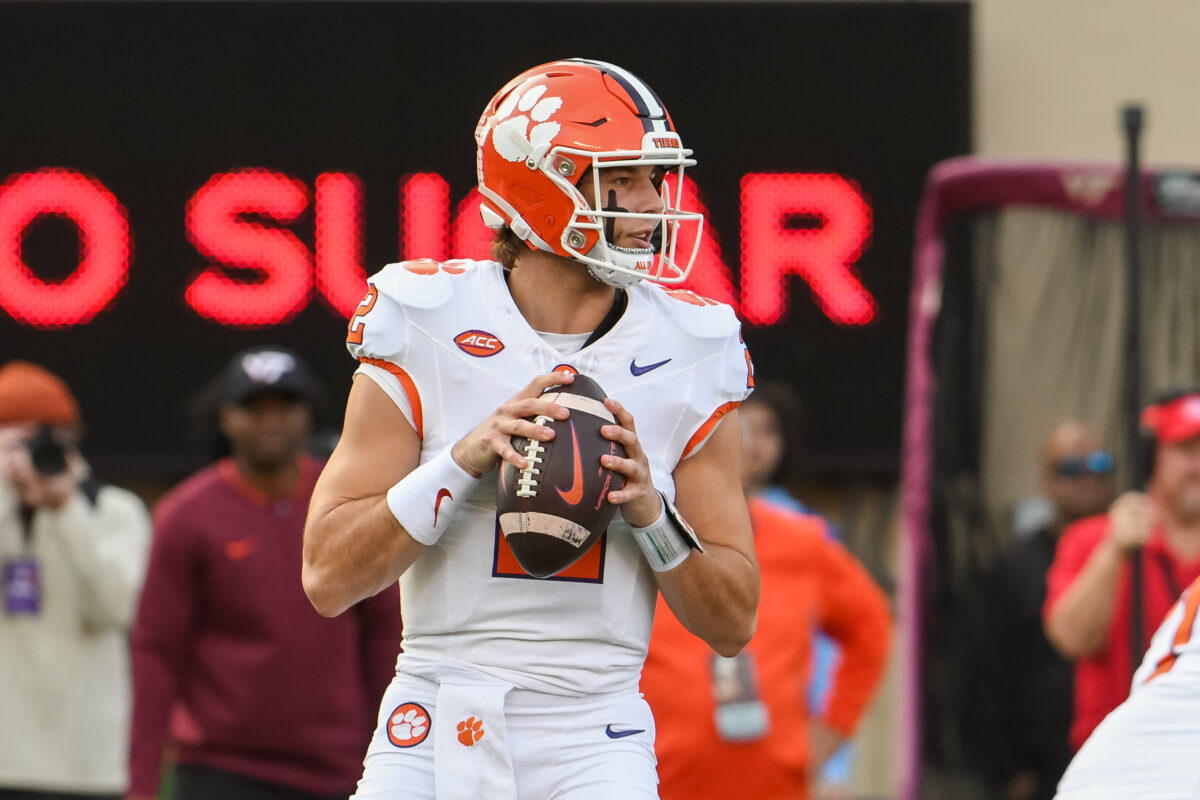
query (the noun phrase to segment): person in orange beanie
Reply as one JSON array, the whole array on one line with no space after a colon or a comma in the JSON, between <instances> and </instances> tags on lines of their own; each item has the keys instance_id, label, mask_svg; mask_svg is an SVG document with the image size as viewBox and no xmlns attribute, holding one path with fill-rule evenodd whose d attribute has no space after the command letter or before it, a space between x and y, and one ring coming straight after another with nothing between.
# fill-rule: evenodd
<instances>
[{"instance_id":1,"label":"person in orange beanie","mask_svg":"<svg viewBox=\"0 0 1200 800\"><path fill-rule=\"evenodd\" d=\"M812 784L822 763L851 735L882 673L889 647L891 624L886 597L863 566L830 536L821 517L784 510L756 497L778 465L783 450L771 408L751 395L741 406L743 441L742 482L747 495L762 583L757 632L745 649L734 658L722 658L689 632L659 603L640 686L654 713L657 730L656 747L662 800L696 800L700 798L751 797L760 800L796 800L812 797ZM826 707L819 716L808 709L805 690L811 669L813 629L823 629L843 649Z\"/></svg>"},{"instance_id":2,"label":"person in orange beanie","mask_svg":"<svg viewBox=\"0 0 1200 800\"><path fill-rule=\"evenodd\" d=\"M150 537L149 515L141 500L128 491L94 481L79 450L80 414L76 400L63 380L38 365L14 360L0 367L0 578L4 600L0 613L0 792L0 797L43 798L118 798L127 786L126 749L130 703L127 634L142 581Z\"/></svg>"}]
</instances>

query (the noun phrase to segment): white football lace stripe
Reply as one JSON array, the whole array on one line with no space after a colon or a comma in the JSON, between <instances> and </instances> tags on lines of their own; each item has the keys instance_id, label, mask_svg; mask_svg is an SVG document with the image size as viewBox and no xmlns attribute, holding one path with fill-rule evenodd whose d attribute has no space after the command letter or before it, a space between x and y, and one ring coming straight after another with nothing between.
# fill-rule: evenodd
<instances>
[{"instance_id":1,"label":"white football lace stripe","mask_svg":"<svg viewBox=\"0 0 1200 800\"><path fill-rule=\"evenodd\" d=\"M522 533L531 532L550 536L568 543L577 548L581 547L591 534L586 528L564 518L540 512L525 511L527 512L509 512L500 515L501 530L506 537L514 533Z\"/></svg>"},{"instance_id":2,"label":"white football lace stripe","mask_svg":"<svg viewBox=\"0 0 1200 800\"><path fill-rule=\"evenodd\" d=\"M574 393L560 392L555 393L551 392L546 398L550 400L571 409L580 411L602 419L611 424L615 424L615 417L601 401Z\"/></svg>"}]
</instances>

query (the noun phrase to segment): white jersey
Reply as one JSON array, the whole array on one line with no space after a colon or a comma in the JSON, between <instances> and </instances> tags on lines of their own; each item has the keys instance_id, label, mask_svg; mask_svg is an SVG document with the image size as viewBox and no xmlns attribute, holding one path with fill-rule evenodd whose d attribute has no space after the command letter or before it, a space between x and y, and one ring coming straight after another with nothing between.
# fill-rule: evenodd
<instances>
[{"instance_id":1,"label":"white jersey","mask_svg":"<svg viewBox=\"0 0 1200 800\"><path fill-rule=\"evenodd\" d=\"M1189 661L1200 657L1200 627L1196 623L1197 612L1200 607L1200 579L1197 579L1183 592L1153 636L1142 663L1134 676L1131 693L1135 693L1152 681L1172 670L1179 659L1186 654L1191 654ZM1196 666L1195 672L1200 675L1200 666Z\"/></svg>"},{"instance_id":2,"label":"white jersey","mask_svg":"<svg viewBox=\"0 0 1200 800\"><path fill-rule=\"evenodd\" d=\"M1073 759L1058 787L1057 800L1177 800L1200 797L1200 762L1195 757L1200 745L1200 629L1196 619L1200 604L1200 579L1185 590L1156 632L1141 664L1134 676L1130 696L1100 723Z\"/></svg>"},{"instance_id":3,"label":"white jersey","mask_svg":"<svg viewBox=\"0 0 1200 800\"><path fill-rule=\"evenodd\" d=\"M582 351L561 353L548 344L528 324L511 298L500 263L415 261L389 265L369 280L371 290L351 322L348 349L357 359L388 371L392 394L422 439L422 464L455 443L537 376L566 366L591 377L632 413L658 489L673 498L675 465L702 446L723 414L747 396L754 380L737 319L729 307L645 282L628 290L628 308L613 328ZM594 550L559 576L539 581L522 572L504 541L496 521L494 472L483 478L438 543L420 556L401 578L405 657L466 662L514 686L565 696L635 689L645 655L658 591L653 575L619 515Z\"/></svg>"}]
</instances>

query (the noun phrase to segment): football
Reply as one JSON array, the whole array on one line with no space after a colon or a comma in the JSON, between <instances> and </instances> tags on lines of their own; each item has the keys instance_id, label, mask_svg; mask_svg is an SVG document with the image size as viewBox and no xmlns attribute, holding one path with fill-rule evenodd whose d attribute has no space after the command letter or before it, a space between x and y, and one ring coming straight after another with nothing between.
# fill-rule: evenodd
<instances>
[{"instance_id":1,"label":"football","mask_svg":"<svg viewBox=\"0 0 1200 800\"><path fill-rule=\"evenodd\" d=\"M540 416L531 420L555 430L555 437L546 443L524 437L513 437L512 446L530 462L524 471L505 461L499 471L497 505L500 529L522 569L538 579L553 576L568 568L588 552L603 535L617 508L606 500L608 492L622 488L624 480L622 475L602 467L599 460L604 453L624 457L624 447L601 436L601 426L616 423L613 414L604 406L605 392L593 379L577 374L572 384L553 387L543 395L570 410L566 421Z\"/></svg>"}]
</instances>

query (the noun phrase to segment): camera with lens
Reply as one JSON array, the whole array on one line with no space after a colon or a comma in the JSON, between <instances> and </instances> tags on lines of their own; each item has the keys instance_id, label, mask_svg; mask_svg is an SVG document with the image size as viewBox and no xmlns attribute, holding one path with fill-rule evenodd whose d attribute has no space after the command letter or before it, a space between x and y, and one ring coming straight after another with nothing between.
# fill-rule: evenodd
<instances>
[{"instance_id":1,"label":"camera with lens","mask_svg":"<svg viewBox=\"0 0 1200 800\"><path fill-rule=\"evenodd\" d=\"M67 449L59 439L53 428L43 425L27 443L32 465L37 472L45 476L54 476L59 475L67 471Z\"/></svg>"}]
</instances>

